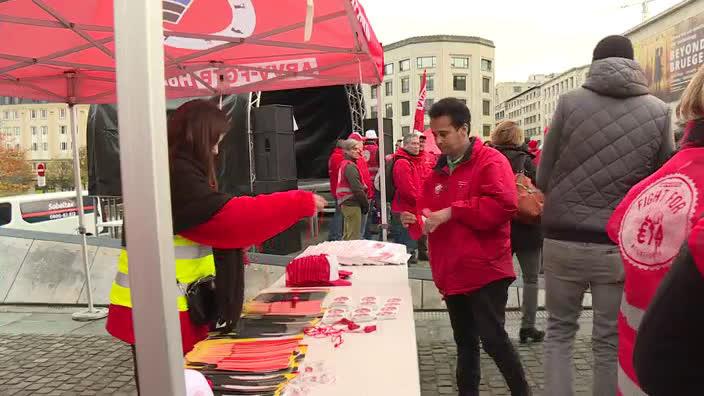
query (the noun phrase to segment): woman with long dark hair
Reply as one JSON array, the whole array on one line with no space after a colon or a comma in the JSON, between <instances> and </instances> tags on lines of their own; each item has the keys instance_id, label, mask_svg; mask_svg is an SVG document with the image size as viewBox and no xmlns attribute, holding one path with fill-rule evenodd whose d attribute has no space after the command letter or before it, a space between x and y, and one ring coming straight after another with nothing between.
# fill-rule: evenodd
<instances>
[{"instance_id":1,"label":"woman with long dark hair","mask_svg":"<svg viewBox=\"0 0 704 396\"><path fill-rule=\"evenodd\" d=\"M674 322L662 318L653 320L656 326L646 325L643 317L663 280L670 271L682 245L686 242L695 223L704 213L704 66L695 76L683 94L678 110L678 118L685 127L680 150L656 172L632 188L614 212L607 226L610 238L619 245L624 267L625 281L618 322L618 385L620 394L627 395L643 394L641 387L650 395L680 395L701 393L701 388L689 388L691 392L683 392L681 379L683 366L692 365L692 360L682 358L679 363L670 358L672 349L663 347L671 342L680 343L678 332L672 332L670 327ZM643 365L646 376L637 375L633 360L636 337L640 340L643 331L649 334L650 341L645 347L655 359ZM664 372L671 372L670 381L649 388L645 381L660 381L665 378ZM662 337L652 338L659 332L664 332ZM675 311L683 307L670 307ZM685 305L692 302L682 301Z\"/></svg>"},{"instance_id":2,"label":"woman with long dark hair","mask_svg":"<svg viewBox=\"0 0 704 396\"><path fill-rule=\"evenodd\" d=\"M217 322L223 331L231 331L241 314L244 292L244 266L246 258L244 249L262 242L287 229L302 218L311 216L323 209L325 201L322 197L303 191L291 191L253 197L235 197L218 191L216 176L216 159L219 144L228 129L228 121L225 114L214 103L203 100L195 100L182 105L168 119L168 132L171 195L176 274L180 292L176 302L179 312L184 353L190 351L197 342L205 338L213 323L203 323L190 315L186 291L191 284L215 275L215 307L204 307L208 310L214 309L213 322ZM118 272L110 292L110 308L107 323L108 332L122 341L134 345L134 340L129 283L127 251L123 248L118 263ZM153 265L153 263L129 263L129 265Z\"/></svg>"}]
</instances>

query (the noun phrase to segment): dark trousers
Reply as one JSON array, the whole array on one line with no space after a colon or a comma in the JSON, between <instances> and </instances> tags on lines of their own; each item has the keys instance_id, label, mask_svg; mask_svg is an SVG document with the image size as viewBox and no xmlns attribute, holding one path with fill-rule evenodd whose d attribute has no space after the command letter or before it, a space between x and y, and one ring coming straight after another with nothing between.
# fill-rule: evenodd
<instances>
[{"instance_id":1,"label":"dark trousers","mask_svg":"<svg viewBox=\"0 0 704 396\"><path fill-rule=\"evenodd\" d=\"M480 339L484 350L495 362L505 379L513 396L522 396L531 394L519 356L510 341L504 328L505 318L505 310L511 278L491 283L476 291L462 295L454 295L446 297L446 302L457 347L457 382L460 396L472 396L479 395L479 387L481 375L479 343Z\"/></svg>"}]
</instances>

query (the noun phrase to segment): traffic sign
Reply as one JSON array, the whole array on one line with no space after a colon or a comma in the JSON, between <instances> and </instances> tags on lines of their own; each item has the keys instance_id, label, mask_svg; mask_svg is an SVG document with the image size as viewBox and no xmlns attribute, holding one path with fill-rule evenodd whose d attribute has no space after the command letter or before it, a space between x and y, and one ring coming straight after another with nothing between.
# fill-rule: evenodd
<instances>
[{"instance_id":1,"label":"traffic sign","mask_svg":"<svg viewBox=\"0 0 704 396\"><path fill-rule=\"evenodd\" d=\"M39 177L44 177L45 175L46 169L46 165L43 163L38 163L36 167L37 175Z\"/></svg>"}]
</instances>

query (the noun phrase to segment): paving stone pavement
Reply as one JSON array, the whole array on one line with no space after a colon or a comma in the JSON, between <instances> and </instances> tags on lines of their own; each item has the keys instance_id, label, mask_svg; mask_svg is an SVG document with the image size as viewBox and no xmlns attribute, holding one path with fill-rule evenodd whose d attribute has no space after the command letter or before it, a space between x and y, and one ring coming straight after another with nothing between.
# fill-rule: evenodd
<instances>
[{"instance_id":1,"label":"paving stone pavement","mask_svg":"<svg viewBox=\"0 0 704 396\"><path fill-rule=\"evenodd\" d=\"M135 396L131 353L129 347L107 335L104 330L104 320L78 327L71 321L69 312L35 313L4 312L0 308L0 395L112 395ZM457 394L455 379L456 350L448 317L446 312L417 312L415 317L422 396L448 395ZM575 346L574 372L576 396L591 395L592 358L591 353L591 312L586 311L580 320L581 328ZM529 380L536 396L541 395L544 384L544 374L542 366L542 343L517 346ZM481 394L488 396L510 394L500 373L491 359L482 352L481 360L482 372ZM512 338L516 337L520 323L520 312L507 312L506 329ZM539 312L537 324L544 329L546 313Z\"/></svg>"},{"instance_id":2,"label":"paving stone pavement","mask_svg":"<svg viewBox=\"0 0 704 396\"><path fill-rule=\"evenodd\" d=\"M20 334L0 336L0 396L17 395L118 395L131 396L136 394L133 377L132 356L129 347L107 336L85 335L63 335Z\"/></svg>"},{"instance_id":3,"label":"paving stone pavement","mask_svg":"<svg viewBox=\"0 0 704 396\"><path fill-rule=\"evenodd\" d=\"M457 352L446 312L416 313L416 333L422 396L457 395L455 375ZM520 355L528 381L535 396L542 395L544 390L543 343L519 344L517 338L518 331L520 327L520 312L507 312L506 329ZM575 343L573 364L575 396L592 396L592 369L593 363L591 349L591 311L585 311L580 319L580 329ZM480 395L485 396L511 395L501 374L491 358L482 351L480 363L482 372L482 379L480 385ZM539 312L536 325L541 328L545 327L546 312Z\"/></svg>"}]
</instances>

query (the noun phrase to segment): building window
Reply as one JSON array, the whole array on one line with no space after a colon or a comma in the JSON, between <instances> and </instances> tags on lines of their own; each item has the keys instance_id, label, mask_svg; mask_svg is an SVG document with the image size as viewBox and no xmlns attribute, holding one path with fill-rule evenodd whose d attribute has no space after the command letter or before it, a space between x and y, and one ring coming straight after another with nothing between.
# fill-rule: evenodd
<instances>
[{"instance_id":1,"label":"building window","mask_svg":"<svg viewBox=\"0 0 704 396\"><path fill-rule=\"evenodd\" d=\"M388 118L393 118L393 105L391 104L386 104L385 107L385 117Z\"/></svg>"},{"instance_id":2,"label":"building window","mask_svg":"<svg viewBox=\"0 0 704 396\"><path fill-rule=\"evenodd\" d=\"M12 115L13 119L19 119L19 115L18 110L17 112L16 110L12 112Z\"/></svg>"},{"instance_id":3,"label":"building window","mask_svg":"<svg viewBox=\"0 0 704 396\"><path fill-rule=\"evenodd\" d=\"M453 76L453 89L456 91L466 91L466 79L467 77L463 75L457 75Z\"/></svg>"},{"instance_id":4,"label":"building window","mask_svg":"<svg viewBox=\"0 0 704 396\"><path fill-rule=\"evenodd\" d=\"M16 137L19 137L21 133L20 127L15 127L14 129L14 133Z\"/></svg>"},{"instance_id":5,"label":"building window","mask_svg":"<svg viewBox=\"0 0 704 396\"><path fill-rule=\"evenodd\" d=\"M20 144L15 144L15 150L20 150Z\"/></svg>"},{"instance_id":6,"label":"building window","mask_svg":"<svg viewBox=\"0 0 704 396\"><path fill-rule=\"evenodd\" d=\"M392 96L393 94L393 85L392 81L386 81L385 84L385 95L388 96Z\"/></svg>"},{"instance_id":7,"label":"building window","mask_svg":"<svg viewBox=\"0 0 704 396\"><path fill-rule=\"evenodd\" d=\"M481 70L484 71L488 72L492 71L493 63L491 60L483 59L481 61Z\"/></svg>"},{"instance_id":8,"label":"building window","mask_svg":"<svg viewBox=\"0 0 704 396\"><path fill-rule=\"evenodd\" d=\"M37 111L33 109L30 112L31 119L36 119L37 117Z\"/></svg>"},{"instance_id":9,"label":"building window","mask_svg":"<svg viewBox=\"0 0 704 396\"><path fill-rule=\"evenodd\" d=\"M66 117L66 109L62 108L59 111L59 118L61 119L65 119Z\"/></svg>"},{"instance_id":10,"label":"building window","mask_svg":"<svg viewBox=\"0 0 704 396\"><path fill-rule=\"evenodd\" d=\"M9 119L10 115L10 112L8 111L4 111L3 114L3 119Z\"/></svg>"},{"instance_id":11,"label":"building window","mask_svg":"<svg viewBox=\"0 0 704 396\"><path fill-rule=\"evenodd\" d=\"M483 115L486 116L490 116L491 114L491 102L488 100L484 100L482 101L483 107Z\"/></svg>"},{"instance_id":12,"label":"building window","mask_svg":"<svg viewBox=\"0 0 704 396\"><path fill-rule=\"evenodd\" d=\"M35 141L33 144L32 142L32 151L38 151L38 145Z\"/></svg>"},{"instance_id":13,"label":"building window","mask_svg":"<svg viewBox=\"0 0 704 396\"><path fill-rule=\"evenodd\" d=\"M48 135L48 126L42 126L41 128L41 132L44 136Z\"/></svg>"},{"instance_id":14,"label":"building window","mask_svg":"<svg viewBox=\"0 0 704 396\"><path fill-rule=\"evenodd\" d=\"M428 112L433 105L434 103L434 99L432 98L426 98L424 104L424 109L426 113Z\"/></svg>"},{"instance_id":15,"label":"building window","mask_svg":"<svg viewBox=\"0 0 704 396\"><path fill-rule=\"evenodd\" d=\"M491 125L485 125L487 124L483 125L483 136L485 137L489 137L491 133Z\"/></svg>"},{"instance_id":16,"label":"building window","mask_svg":"<svg viewBox=\"0 0 704 396\"><path fill-rule=\"evenodd\" d=\"M48 144L49 143L45 142L43 144L43 151L48 151Z\"/></svg>"},{"instance_id":17,"label":"building window","mask_svg":"<svg viewBox=\"0 0 704 396\"><path fill-rule=\"evenodd\" d=\"M513 88L513 92L516 93L521 93L522 91L522 87L518 86L514 86Z\"/></svg>"},{"instance_id":18,"label":"building window","mask_svg":"<svg viewBox=\"0 0 704 396\"><path fill-rule=\"evenodd\" d=\"M409 116L410 114L410 101L403 101L402 103L401 101L402 109L402 116Z\"/></svg>"},{"instance_id":19,"label":"building window","mask_svg":"<svg viewBox=\"0 0 704 396\"><path fill-rule=\"evenodd\" d=\"M482 83L483 93L490 93L491 91L490 87L491 83L491 79L489 78L484 77L482 80Z\"/></svg>"},{"instance_id":20,"label":"building window","mask_svg":"<svg viewBox=\"0 0 704 396\"><path fill-rule=\"evenodd\" d=\"M429 74L427 75L426 84L426 91L430 92L433 91L434 91L434 75ZM422 80L423 78L421 74L420 79L421 84L422 84Z\"/></svg>"},{"instance_id":21,"label":"building window","mask_svg":"<svg viewBox=\"0 0 704 396\"><path fill-rule=\"evenodd\" d=\"M378 117L378 111L377 106L371 106L370 111L370 118L374 119Z\"/></svg>"},{"instance_id":22,"label":"building window","mask_svg":"<svg viewBox=\"0 0 704 396\"><path fill-rule=\"evenodd\" d=\"M33 126L31 128L31 132L32 136L36 136L37 134L37 128Z\"/></svg>"},{"instance_id":23,"label":"building window","mask_svg":"<svg viewBox=\"0 0 704 396\"><path fill-rule=\"evenodd\" d=\"M410 126L402 126L402 135L405 136L409 134L410 134Z\"/></svg>"},{"instance_id":24,"label":"building window","mask_svg":"<svg viewBox=\"0 0 704 396\"><path fill-rule=\"evenodd\" d=\"M401 78L401 92L404 93L408 93L410 90L410 78L408 77L405 77Z\"/></svg>"},{"instance_id":25,"label":"building window","mask_svg":"<svg viewBox=\"0 0 704 396\"><path fill-rule=\"evenodd\" d=\"M434 68L436 65L436 57L434 56L428 56L424 57L418 57L417 60L417 68L419 69L430 68Z\"/></svg>"},{"instance_id":26,"label":"building window","mask_svg":"<svg viewBox=\"0 0 704 396\"><path fill-rule=\"evenodd\" d=\"M67 142L61 142L61 150L63 151L67 151L68 149Z\"/></svg>"},{"instance_id":27,"label":"building window","mask_svg":"<svg viewBox=\"0 0 704 396\"><path fill-rule=\"evenodd\" d=\"M409 71L411 67L410 66L410 59L406 59L399 62L399 71L402 72Z\"/></svg>"},{"instance_id":28,"label":"building window","mask_svg":"<svg viewBox=\"0 0 704 396\"><path fill-rule=\"evenodd\" d=\"M452 68L467 69L469 68L469 57L452 57L451 60L451 64Z\"/></svg>"},{"instance_id":29,"label":"building window","mask_svg":"<svg viewBox=\"0 0 704 396\"><path fill-rule=\"evenodd\" d=\"M61 126L60 127L60 134L65 135L67 131L67 126L63 125Z\"/></svg>"},{"instance_id":30,"label":"building window","mask_svg":"<svg viewBox=\"0 0 704 396\"><path fill-rule=\"evenodd\" d=\"M41 109L40 112L41 119L47 119L47 110L45 109Z\"/></svg>"},{"instance_id":31,"label":"building window","mask_svg":"<svg viewBox=\"0 0 704 396\"><path fill-rule=\"evenodd\" d=\"M384 75L393 75L394 71L394 63L384 64Z\"/></svg>"},{"instance_id":32,"label":"building window","mask_svg":"<svg viewBox=\"0 0 704 396\"><path fill-rule=\"evenodd\" d=\"M377 92L378 86L372 86L371 89L371 99L376 99L377 97Z\"/></svg>"}]
</instances>

